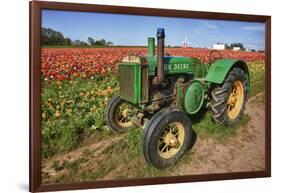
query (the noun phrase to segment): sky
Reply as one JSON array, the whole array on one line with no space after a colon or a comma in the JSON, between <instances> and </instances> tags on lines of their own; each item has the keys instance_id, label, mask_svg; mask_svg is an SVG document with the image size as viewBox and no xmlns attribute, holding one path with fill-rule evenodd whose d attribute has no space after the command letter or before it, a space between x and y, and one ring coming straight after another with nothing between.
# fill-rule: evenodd
<instances>
[{"instance_id":1,"label":"sky","mask_svg":"<svg viewBox=\"0 0 281 193\"><path fill-rule=\"evenodd\" d=\"M165 28L166 37L165 42L166 45L181 46L186 36L190 47L212 47L212 45L218 42L226 44L237 42L243 43L244 47L251 49L264 50L265 42L265 27L264 23L242 22L218 20L214 20L179 18L168 17L146 16L137 16L133 15L100 13L80 12L68 11L42 10L42 27L50 28L63 33L65 37L69 37L73 40L77 39L87 41L88 37L92 37L96 40L104 38L105 40L113 42L116 45L147 45L147 37L156 37L157 28Z\"/></svg>"}]
</instances>

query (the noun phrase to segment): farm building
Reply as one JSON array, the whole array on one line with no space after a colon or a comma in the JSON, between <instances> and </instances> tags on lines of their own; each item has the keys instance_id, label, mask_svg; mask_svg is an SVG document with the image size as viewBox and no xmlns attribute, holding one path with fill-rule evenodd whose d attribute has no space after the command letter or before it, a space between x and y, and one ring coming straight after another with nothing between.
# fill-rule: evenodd
<instances>
[{"instance_id":1,"label":"farm building","mask_svg":"<svg viewBox=\"0 0 281 193\"><path fill-rule=\"evenodd\" d=\"M224 44L220 44L218 43L213 45L213 49L220 50L224 50L225 49L225 45Z\"/></svg>"},{"instance_id":2,"label":"farm building","mask_svg":"<svg viewBox=\"0 0 281 193\"><path fill-rule=\"evenodd\" d=\"M233 47L233 51L240 51L242 49L239 47Z\"/></svg>"}]
</instances>

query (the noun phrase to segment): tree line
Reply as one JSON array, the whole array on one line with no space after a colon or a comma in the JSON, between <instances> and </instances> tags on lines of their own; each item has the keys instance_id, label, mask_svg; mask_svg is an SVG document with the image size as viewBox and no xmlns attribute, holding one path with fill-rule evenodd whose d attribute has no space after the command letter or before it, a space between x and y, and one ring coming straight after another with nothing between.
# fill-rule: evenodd
<instances>
[{"instance_id":1,"label":"tree line","mask_svg":"<svg viewBox=\"0 0 281 193\"><path fill-rule=\"evenodd\" d=\"M230 45L226 44L225 43L225 48L228 49L233 49L234 47L238 47L242 50L244 51L245 49L244 45L241 43L231 43Z\"/></svg>"},{"instance_id":2,"label":"tree line","mask_svg":"<svg viewBox=\"0 0 281 193\"><path fill-rule=\"evenodd\" d=\"M236 43L226 44L218 42L216 44L220 45L224 45L225 49L227 49L231 50L235 47L239 47L240 49L244 51L246 49L243 44L238 42Z\"/></svg>"},{"instance_id":3,"label":"tree line","mask_svg":"<svg viewBox=\"0 0 281 193\"><path fill-rule=\"evenodd\" d=\"M96 40L92 37L88 37L87 41L79 40L80 39L73 40L69 38L64 36L61 32L54 30L50 28L46 28L42 27L41 32L41 37L42 45L45 46L69 46L73 45L78 46L112 46L113 44L114 43L110 41L106 41L105 39Z\"/></svg>"}]
</instances>

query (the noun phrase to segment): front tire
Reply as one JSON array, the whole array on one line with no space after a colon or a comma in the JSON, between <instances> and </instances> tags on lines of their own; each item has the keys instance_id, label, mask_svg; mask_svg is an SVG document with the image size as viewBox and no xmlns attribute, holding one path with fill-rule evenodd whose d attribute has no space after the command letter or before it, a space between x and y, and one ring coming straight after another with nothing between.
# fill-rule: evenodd
<instances>
[{"instance_id":1,"label":"front tire","mask_svg":"<svg viewBox=\"0 0 281 193\"><path fill-rule=\"evenodd\" d=\"M173 164L181 158L181 157L191 144L192 138L192 125L186 113L178 109L172 108L166 108L156 113L151 119L148 123L144 131L143 138L143 151L145 159L148 163L155 167L160 169L165 168Z\"/></svg>"},{"instance_id":2,"label":"front tire","mask_svg":"<svg viewBox=\"0 0 281 193\"><path fill-rule=\"evenodd\" d=\"M115 132L119 133L123 133L127 131L133 127L133 123L130 120L129 114L128 111L130 111L132 107L132 105L131 105L125 101L126 100L121 99L119 94L113 96L108 103L105 109L105 116L106 122L110 129Z\"/></svg>"},{"instance_id":3,"label":"front tire","mask_svg":"<svg viewBox=\"0 0 281 193\"><path fill-rule=\"evenodd\" d=\"M243 115L245 109L245 105L248 98L248 89L247 89L249 82L248 76L242 69L238 68L233 68L230 72L222 85L218 85L211 91L212 99L210 105L211 116L214 121L222 124L231 126L235 124L240 121Z\"/></svg>"}]
</instances>

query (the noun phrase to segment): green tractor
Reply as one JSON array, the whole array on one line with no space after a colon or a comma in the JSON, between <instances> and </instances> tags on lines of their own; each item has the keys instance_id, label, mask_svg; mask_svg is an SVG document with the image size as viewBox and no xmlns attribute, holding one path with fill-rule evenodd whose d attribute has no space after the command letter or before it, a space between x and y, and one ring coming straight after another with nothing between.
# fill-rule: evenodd
<instances>
[{"instance_id":1,"label":"green tractor","mask_svg":"<svg viewBox=\"0 0 281 193\"><path fill-rule=\"evenodd\" d=\"M209 110L212 118L215 122L230 126L236 124L241 118L243 114L248 96L250 84L247 64L243 60L224 59L220 58L215 60L209 64L204 64L199 60L194 58L174 56L164 56L164 42L165 34L164 29L159 28L157 32L157 57L155 54L155 38L148 38L148 56L126 56L118 66L119 70L120 92L111 98L105 110L106 121L109 127L114 131L120 133L128 131L129 128L139 127L144 129L143 134L142 146L145 159L148 163L157 168L165 168L173 164L190 148L193 138L192 124L190 117L195 115L205 110Z\"/></svg>"}]
</instances>

